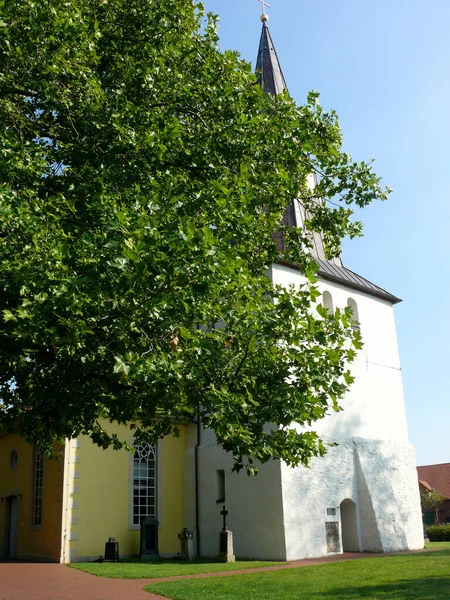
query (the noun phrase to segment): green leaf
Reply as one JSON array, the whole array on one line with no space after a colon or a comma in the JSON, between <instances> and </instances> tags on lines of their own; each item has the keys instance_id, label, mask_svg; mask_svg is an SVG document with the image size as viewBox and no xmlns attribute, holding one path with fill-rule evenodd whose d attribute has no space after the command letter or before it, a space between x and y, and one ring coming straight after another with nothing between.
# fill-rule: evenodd
<instances>
[{"instance_id":1,"label":"green leaf","mask_svg":"<svg viewBox=\"0 0 450 600\"><path fill-rule=\"evenodd\" d=\"M128 375L130 367L124 361L121 357L115 356L115 360L114 371L115 374L121 374Z\"/></svg>"},{"instance_id":2,"label":"green leaf","mask_svg":"<svg viewBox=\"0 0 450 600\"><path fill-rule=\"evenodd\" d=\"M121 257L117 257L111 260L107 260L107 264L112 267L120 270L124 270L126 268L128 261L128 259L123 256Z\"/></svg>"}]
</instances>

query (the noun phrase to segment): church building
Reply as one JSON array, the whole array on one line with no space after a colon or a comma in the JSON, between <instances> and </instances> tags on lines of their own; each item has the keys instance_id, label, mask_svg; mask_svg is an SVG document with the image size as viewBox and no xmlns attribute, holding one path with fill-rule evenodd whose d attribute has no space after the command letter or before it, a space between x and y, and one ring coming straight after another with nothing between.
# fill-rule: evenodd
<instances>
[{"instance_id":1,"label":"church building","mask_svg":"<svg viewBox=\"0 0 450 600\"><path fill-rule=\"evenodd\" d=\"M319 266L317 286L322 294L322 304L329 309L351 307L365 344L351 368L356 380L343 402L343 412L331 414L316 423L315 428L324 441L335 443L323 458L312 459L311 467L289 467L277 460L261 466L258 478L232 472L232 457L218 446L213 432L196 423L180 423L180 438L168 437L155 444L141 444L133 452L98 449L87 437L70 440L55 450L60 460L49 460L17 435L0 433L0 556L60 562L93 560L104 554L105 542L112 536L119 542L121 556L140 555L140 524L145 518L154 528L147 550L155 555L174 556L181 550L178 535L185 527L194 533L194 545L200 556L218 556L223 504L228 508L228 526L234 533L234 554L241 559L291 560L350 552L389 552L422 548L424 540L414 450L409 442L393 308L401 300L342 265L341 259L326 260L322 236L314 234L312 253ZM276 95L287 87L267 24L268 17L264 14L256 70L264 91ZM269 274L274 283L289 286L302 284L306 279L294 264L282 262L270 266ZM294 201L285 213L285 223L301 227L306 214L298 201ZM132 431L111 424L110 429L133 444Z\"/></svg>"}]
</instances>

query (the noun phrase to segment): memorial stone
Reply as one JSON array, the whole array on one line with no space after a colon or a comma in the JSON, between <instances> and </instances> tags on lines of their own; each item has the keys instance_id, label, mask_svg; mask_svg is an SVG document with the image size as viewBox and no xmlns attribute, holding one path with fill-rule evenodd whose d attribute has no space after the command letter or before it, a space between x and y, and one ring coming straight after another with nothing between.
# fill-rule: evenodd
<instances>
[{"instance_id":1,"label":"memorial stone","mask_svg":"<svg viewBox=\"0 0 450 600\"><path fill-rule=\"evenodd\" d=\"M223 505L223 509L220 514L223 516L223 528L220 534L220 550L218 559L219 561L228 563L235 562L235 558L233 546L233 533L227 527L226 517L229 513L226 509L226 505Z\"/></svg>"},{"instance_id":2,"label":"memorial stone","mask_svg":"<svg viewBox=\"0 0 450 600\"><path fill-rule=\"evenodd\" d=\"M193 538L193 534L188 528L184 528L182 532L177 536L180 540L181 544L181 556L182 560L193 560L195 557L195 552Z\"/></svg>"},{"instance_id":3,"label":"memorial stone","mask_svg":"<svg viewBox=\"0 0 450 600\"><path fill-rule=\"evenodd\" d=\"M116 541L114 537L110 537L107 543L105 543L105 547L104 562L119 562L119 545L117 541Z\"/></svg>"},{"instance_id":4,"label":"memorial stone","mask_svg":"<svg viewBox=\"0 0 450 600\"><path fill-rule=\"evenodd\" d=\"M339 522L326 522L326 532L327 552L332 553L336 553L341 552L340 540L339 527Z\"/></svg>"},{"instance_id":5,"label":"memorial stone","mask_svg":"<svg viewBox=\"0 0 450 600\"><path fill-rule=\"evenodd\" d=\"M158 521L152 517L144 519L141 523L140 552L140 559L151 559L159 555L158 544Z\"/></svg>"}]
</instances>

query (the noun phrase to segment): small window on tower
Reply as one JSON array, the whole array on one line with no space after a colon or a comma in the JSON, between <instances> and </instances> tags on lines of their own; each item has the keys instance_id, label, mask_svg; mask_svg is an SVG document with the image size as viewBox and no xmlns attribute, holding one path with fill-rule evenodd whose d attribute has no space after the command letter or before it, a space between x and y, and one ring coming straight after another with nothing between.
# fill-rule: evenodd
<instances>
[{"instance_id":1,"label":"small window on tower","mask_svg":"<svg viewBox=\"0 0 450 600\"><path fill-rule=\"evenodd\" d=\"M352 315L352 322L353 320L352 327L354 329L360 329L360 326L358 310L357 304L355 300L351 298L349 298L347 302L347 306L351 309Z\"/></svg>"},{"instance_id":2,"label":"small window on tower","mask_svg":"<svg viewBox=\"0 0 450 600\"><path fill-rule=\"evenodd\" d=\"M329 313L330 317L334 316L334 311L333 300L331 295L328 291L324 291L326 292L323 292L322 300L323 306L328 313Z\"/></svg>"},{"instance_id":3,"label":"small window on tower","mask_svg":"<svg viewBox=\"0 0 450 600\"><path fill-rule=\"evenodd\" d=\"M216 473L216 502L221 502L225 501L225 471L223 470L217 470Z\"/></svg>"}]
</instances>

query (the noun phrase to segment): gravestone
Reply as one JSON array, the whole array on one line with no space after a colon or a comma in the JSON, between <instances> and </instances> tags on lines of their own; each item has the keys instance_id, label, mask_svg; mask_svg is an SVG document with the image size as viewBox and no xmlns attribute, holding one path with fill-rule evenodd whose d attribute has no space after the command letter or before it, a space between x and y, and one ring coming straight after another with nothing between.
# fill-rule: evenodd
<instances>
[{"instance_id":1,"label":"gravestone","mask_svg":"<svg viewBox=\"0 0 450 600\"><path fill-rule=\"evenodd\" d=\"M117 541L116 541L114 537L110 537L107 543L105 543L105 547L104 562L119 562L119 545Z\"/></svg>"},{"instance_id":2,"label":"gravestone","mask_svg":"<svg viewBox=\"0 0 450 600\"><path fill-rule=\"evenodd\" d=\"M182 560L192 560L195 558L195 554L193 538L193 534L188 528L184 528L182 532L178 536L181 542L181 556Z\"/></svg>"},{"instance_id":3,"label":"gravestone","mask_svg":"<svg viewBox=\"0 0 450 600\"><path fill-rule=\"evenodd\" d=\"M148 517L141 522L140 551L140 559L151 559L159 555L158 544L158 521L152 517Z\"/></svg>"},{"instance_id":4,"label":"gravestone","mask_svg":"<svg viewBox=\"0 0 450 600\"><path fill-rule=\"evenodd\" d=\"M336 553L341 551L340 542L339 526L339 522L326 522L326 532L327 552L332 553L336 552Z\"/></svg>"},{"instance_id":5,"label":"gravestone","mask_svg":"<svg viewBox=\"0 0 450 600\"><path fill-rule=\"evenodd\" d=\"M229 513L226 509L226 505L223 505L223 509L220 514L223 516L223 528L220 534L220 550L218 559L219 561L228 563L235 562L235 557L233 547L233 533L227 527L226 517Z\"/></svg>"}]
</instances>

